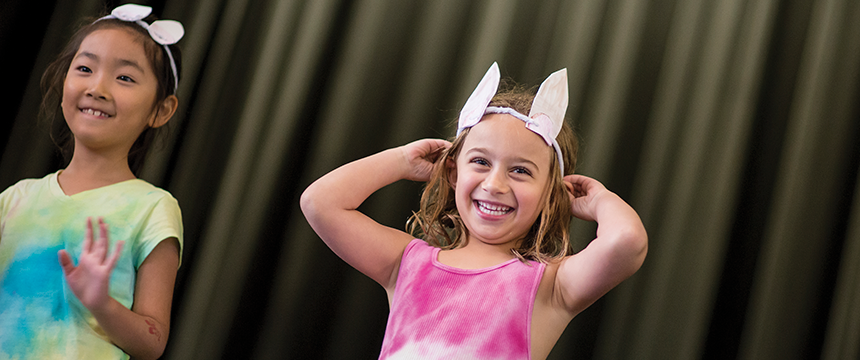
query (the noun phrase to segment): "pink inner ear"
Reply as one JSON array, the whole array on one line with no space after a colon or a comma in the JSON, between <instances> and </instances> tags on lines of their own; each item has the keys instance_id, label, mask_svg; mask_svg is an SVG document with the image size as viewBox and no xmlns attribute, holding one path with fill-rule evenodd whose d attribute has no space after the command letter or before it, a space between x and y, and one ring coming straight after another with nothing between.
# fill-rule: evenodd
<instances>
[{"instance_id":1,"label":"pink inner ear","mask_svg":"<svg viewBox=\"0 0 860 360\"><path fill-rule=\"evenodd\" d=\"M533 122L525 123L526 128L534 132L542 137L542 138L548 146L552 146L552 139L553 125L552 121L549 116L543 113L538 113L531 116Z\"/></svg>"},{"instance_id":2,"label":"pink inner ear","mask_svg":"<svg viewBox=\"0 0 860 360\"><path fill-rule=\"evenodd\" d=\"M568 104L568 97L567 74L566 69L561 69L551 74L541 85L533 102L529 117L535 118L535 114L543 114L549 118L552 130L547 133L551 139L555 138L561 129L565 112Z\"/></svg>"}]
</instances>

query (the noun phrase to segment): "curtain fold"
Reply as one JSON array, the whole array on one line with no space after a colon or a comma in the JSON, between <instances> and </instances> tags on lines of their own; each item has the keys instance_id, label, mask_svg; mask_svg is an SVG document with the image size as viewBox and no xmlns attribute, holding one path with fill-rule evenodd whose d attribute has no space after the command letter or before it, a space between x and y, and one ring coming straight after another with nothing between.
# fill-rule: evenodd
<instances>
[{"instance_id":1,"label":"curtain fold","mask_svg":"<svg viewBox=\"0 0 860 360\"><path fill-rule=\"evenodd\" d=\"M50 171L56 171L57 163L61 162L53 147L47 123L38 120L38 116L41 99L40 80L45 69L63 48L68 39L84 17L95 17L103 7L99 0L88 0L71 3L59 1L52 11L45 11L39 14L25 14L32 17L50 16L44 39L41 44L34 44L32 51L37 53L24 93L12 126L7 135L6 147L0 160L0 182L4 189L24 177L41 177ZM9 28L9 34L3 34L4 37L23 36L14 28ZM5 56L14 56L16 49L2 49ZM13 20L0 17L4 22Z\"/></svg>"},{"instance_id":2,"label":"curtain fold","mask_svg":"<svg viewBox=\"0 0 860 360\"><path fill-rule=\"evenodd\" d=\"M834 267L839 261L852 261L843 257L841 249L847 239L843 228L850 199L846 198L853 186L846 187L845 176L856 172L856 144L858 57L856 27L850 24L857 19L859 7L854 2L827 1L814 3L796 90L789 115L785 146L775 189L776 194L774 208L766 224L762 266L757 269L750 308L751 317L745 326L740 358L757 359L763 357L820 356L813 350L820 347L830 300L820 294L833 292Z\"/></svg>"},{"instance_id":3,"label":"curtain fold","mask_svg":"<svg viewBox=\"0 0 860 360\"><path fill-rule=\"evenodd\" d=\"M186 241L175 293L171 336L164 359L344 359L377 357L389 311L384 289L336 257L308 226L298 206L301 193L313 180L350 161L425 137L450 138L461 106L493 60L499 62L503 77L536 86L552 71L568 68L570 96L568 116L581 141L578 173L595 177L630 203L640 213L649 235L649 253L641 270L573 320L550 355L550 359L851 359L860 357L860 109L860 6L854 0L792 1L768 0L649 0L542 1L512 0L264 0L145 1L161 18L182 20L185 28L179 110L161 147L152 150L141 177L172 192L182 206ZM4 55L28 51L35 59L11 124L0 163L0 182L7 186L24 177L39 177L61 166L45 130L34 126L39 102L38 80L81 17L118 3L89 0L73 3L58 1L51 10L44 38L23 49L0 48ZM359 209L382 224L402 229L418 202L423 184L403 180L373 194ZM577 220L570 226L576 251L594 238L595 225Z\"/></svg>"}]
</instances>

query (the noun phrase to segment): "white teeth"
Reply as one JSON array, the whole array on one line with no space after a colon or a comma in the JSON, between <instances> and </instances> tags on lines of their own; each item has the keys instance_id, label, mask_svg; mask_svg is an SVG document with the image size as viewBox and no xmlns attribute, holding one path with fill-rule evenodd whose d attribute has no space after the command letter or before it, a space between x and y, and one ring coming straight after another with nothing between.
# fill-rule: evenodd
<instances>
[{"instance_id":1,"label":"white teeth","mask_svg":"<svg viewBox=\"0 0 860 360\"><path fill-rule=\"evenodd\" d=\"M88 109L83 109L82 111L87 114L92 115L99 117L109 117L109 115L98 110Z\"/></svg>"},{"instance_id":2,"label":"white teeth","mask_svg":"<svg viewBox=\"0 0 860 360\"><path fill-rule=\"evenodd\" d=\"M487 214L496 216L500 216L506 214L513 208L499 205L494 205L479 201L477 203L481 211Z\"/></svg>"}]
</instances>

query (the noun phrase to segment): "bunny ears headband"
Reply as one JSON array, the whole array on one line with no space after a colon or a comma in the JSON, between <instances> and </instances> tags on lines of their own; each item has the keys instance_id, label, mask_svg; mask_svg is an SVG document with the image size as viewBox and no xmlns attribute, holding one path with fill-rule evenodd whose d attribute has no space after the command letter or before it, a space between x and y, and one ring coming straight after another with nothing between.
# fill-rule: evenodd
<instances>
[{"instance_id":1,"label":"bunny ears headband","mask_svg":"<svg viewBox=\"0 0 860 360\"><path fill-rule=\"evenodd\" d=\"M134 4L126 4L114 8L109 15L97 19L94 23L106 19L116 19L128 22L135 22L145 29L156 43L161 44L168 56L174 77L174 95L178 87L178 71L172 53L167 45L175 44L184 36L184 28L180 22L172 20L162 20L154 21L151 25L141 20L148 16L152 12L152 7Z\"/></svg>"},{"instance_id":2,"label":"bunny ears headband","mask_svg":"<svg viewBox=\"0 0 860 360\"><path fill-rule=\"evenodd\" d=\"M474 126L487 114L499 113L511 115L525 122L525 127L543 138L547 145L555 149L562 176L564 172L564 163L561 151L556 139L562 127L568 102L567 69L561 69L549 75L541 85L534 99L528 117L511 108L488 106L492 98L497 92L500 79L500 73L498 65L495 61L491 66L469 98L460 113L458 123L457 136L461 133L463 129Z\"/></svg>"}]
</instances>

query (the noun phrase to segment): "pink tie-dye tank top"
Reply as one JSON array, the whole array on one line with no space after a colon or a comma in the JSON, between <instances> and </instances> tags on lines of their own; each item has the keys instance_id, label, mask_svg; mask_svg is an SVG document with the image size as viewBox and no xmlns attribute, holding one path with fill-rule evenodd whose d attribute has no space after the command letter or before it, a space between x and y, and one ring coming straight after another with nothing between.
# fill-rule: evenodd
<instances>
[{"instance_id":1,"label":"pink tie-dye tank top","mask_svg":"<svg viewBox=\"0 0 860 360\"><path fill-rule=\"evenodd\" d=\"M440 249L430 246L422 240L414 239L404 250L383 342L380 359L530 359L530 327L535 296L546 265L538 262L523 263L518 258L484 269L460 269L442 264L437 260Z\"/></svg>"}]
</instances>

